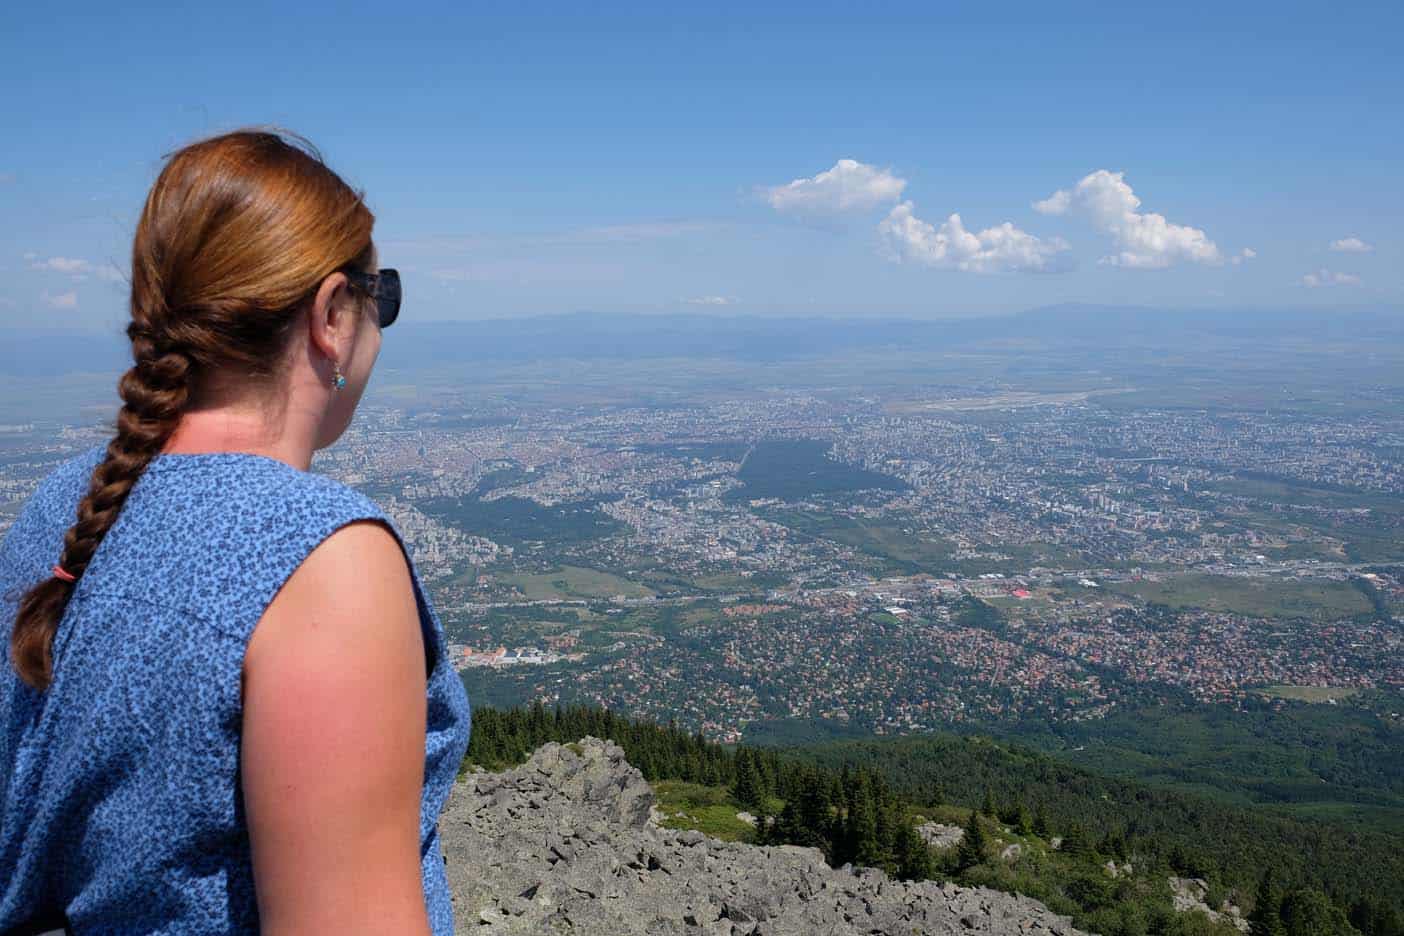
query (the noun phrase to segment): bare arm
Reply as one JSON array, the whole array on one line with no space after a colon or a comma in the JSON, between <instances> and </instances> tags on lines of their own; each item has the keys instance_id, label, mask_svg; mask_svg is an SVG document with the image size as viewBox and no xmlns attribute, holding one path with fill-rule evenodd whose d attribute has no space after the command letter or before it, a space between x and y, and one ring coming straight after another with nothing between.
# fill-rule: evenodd
<instances>
[{"instance_id":1,"label":"bare arm","mask_svg":"<svg viewBox=\"0 0 1404 936\"><path fill-rule=\"evenodd\" d=\"M394 535L378 523L358 521L334 533L305 560L267 608L250 641L245 655L242 778L262 932L274 936L297 933L378 934L429 934L420 873L418 832L427 706L424 650L408 567Z\"/></svg>"}]
</instances>

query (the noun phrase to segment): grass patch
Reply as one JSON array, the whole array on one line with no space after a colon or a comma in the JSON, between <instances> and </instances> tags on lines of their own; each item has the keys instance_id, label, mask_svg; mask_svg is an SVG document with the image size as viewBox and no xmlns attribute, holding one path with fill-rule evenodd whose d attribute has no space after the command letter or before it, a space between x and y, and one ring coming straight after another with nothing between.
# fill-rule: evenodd
<instances>
[{"instance_id":1,"label":"grass patch","mask_svg":"<svg viewBox=\"0 0 1404 936\"><path fill-rule=\"evenodd\" d=\"M528 600L608 598L618 595L634 598L645 597L654 594L647 587L604 571L575 566L565 565L553 571L544 573L515 573L499 575L499 582L520 589Z\"/></svg>"},{"instance_id":2,"label":"grass patch","mask_svg":"<svg viewBox=\"0 0 1404 936\"><path fill-rule=\"evenodd\" d=\"M1241 472L1232 479L1211 484L1210 488L1227 493L1287 505L1303 505L1333 509L1355 509L1364 508L1394 513L1404 512L1404 498L1382 492L1348 489L1337 486L1322 486L1306 484L1293 479L1279 478L1247 472Z\"/></svg>"},{"instance_id":3,"label":"grass patch","mask_svg":"<svg viewBox=\"0 0 1404 936\"><path fill-rule=\"evenodd\" d=\"M652 784L657 800L657 807L667 817L661 822L664 827L675 829L694 829L716 838L728 841L750 842L754 828L736 817L742 809L725 789L677 780L660 780Z\"/></svg>"},{"instance_id":4,"label":"grass patch","mask_svg":"<svg viewBox=\"0 0 1404 936\"><path fill-rule=\"evenodd\" d=\"M1350 687L1275 685L1266 687L1260 690L1261 694L1268 697L1315 703L1337 702L1358 694L1359 689Z\"/></svg>"},{"instance_id":5,"label":"grass patch","mask_svg":"<svg viewBox=\"0 0 1404 936\"><path fill-rule=\"evenodd\" d=\"M762 511L767 518L780 523L801 534L846 545L871 555L892 561L905 571L936 571L951 566L952 543L940 538L927 538L905 531L898 525L866 522L860 519L834 514L795 510Z\"/></svg>"},{"instance_id":6,"label":"grass patch","mask_svg":"<svg viewBox=\"0 0 1404 936\"><path fill-rule=\"evenodd\" d=\"M1166 605L1175 608L1193 608L1263 617L1302 617L1320 620L1337 619L1371 612L1372 607L1367 599L1348 582L1322 581L1290 581L1191 574L1155 581L1107 583L1106 587L1110 590L1148 602Z\"/></svg>"}]
</instances>

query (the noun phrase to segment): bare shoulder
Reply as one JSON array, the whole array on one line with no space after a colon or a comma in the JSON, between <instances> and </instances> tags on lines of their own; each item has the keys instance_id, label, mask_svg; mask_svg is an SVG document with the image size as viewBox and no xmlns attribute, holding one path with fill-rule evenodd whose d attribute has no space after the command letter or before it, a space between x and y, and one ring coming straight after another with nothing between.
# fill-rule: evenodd
<instances>
[{"instance_id":1,"label":"bare shoulder","mask_svg":"<svg viewBox=\"0 0 1404 936\"><path fill-rule=\"evenodd\" d=\"M335 532L307 557L264 611L245 652L241 773L263 932L426 933L427 923L420 883L418 840L427 702L423 643L407 560L394 535L382 523L355 522Z\"/></svg>"},{"instance_id":2,"label":"bare shoulder","mask_svg":"<svg viewBox=\"0 0 1404 936\"><path fill-rule=\"evenodd\" d=\"M378 653L385 649L376 644L390 644L404 648L405 638L419 633L416 625L407 636L405 624L417 622L417 612L408 564L399 542L384 524L374 521L356 521L334 532L306 557L265 610L249 642L245 662L246 673L263 663L269 649L282 644L323 643L328 650L342 645L349 651L358 646L363 652Z\"/></svg>"}]
</instances>

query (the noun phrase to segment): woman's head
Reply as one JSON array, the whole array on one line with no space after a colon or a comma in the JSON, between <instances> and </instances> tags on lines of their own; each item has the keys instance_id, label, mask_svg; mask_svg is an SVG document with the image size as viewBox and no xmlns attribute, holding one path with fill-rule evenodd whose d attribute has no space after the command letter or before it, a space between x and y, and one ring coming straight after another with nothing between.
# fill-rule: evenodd
<instances>
[{"instance_id":1,"label":"woman's head","mask_svg":"<svg viewBox=\"0 0 1404 936\"><path fill-rule=\"evenodd\" d=\"M293 400L303 418L311 411L314 448L332 443L348 425L380 346L373 301L353 286L344 272L374 270L373 216L357 193L323 162L311 145L286 132L237 131L193 143L170 155L149 193L135 232L132 258L129 336L134 363L118 382L122 401L114 436L67 533L59 563L71 576L80 577L148 462L164 448L187 411L257 398L275 422ZM50 644L74 584L54 577L38 585L22 598L11 644L11 659L22 679L40 689L51 680ZM345 376L344 386L335 389L336 375Z\"/></svg>"}]
</instances>

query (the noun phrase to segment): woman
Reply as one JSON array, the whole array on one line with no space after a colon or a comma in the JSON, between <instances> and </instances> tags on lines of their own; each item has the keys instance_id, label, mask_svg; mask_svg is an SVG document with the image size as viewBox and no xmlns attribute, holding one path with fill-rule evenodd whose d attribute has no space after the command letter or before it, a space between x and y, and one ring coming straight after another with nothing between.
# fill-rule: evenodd
<instances>
[{"instance_id":1,"label":"woman","mask_svg":"<svg viewBox=\"0 0 1404 936\"><path fill-rule=\"evenodd\" d=\"M123 402L112 441L65 464L44 480L0 545L0 616L13 623L10 664L0 675L0 934L66 926L75 933L450 934L452 917L436 823L467 745L470 706L445 652L442 633L395 529L371 500L308 469L313 452L334 442L349 424L399 300L398 275L375 269L371 214L359 194L289 135L242 130L192 144L170 156L149 194L134 238L129 334L135 363L118 384Z\"/></svg>"}]
</instances>

